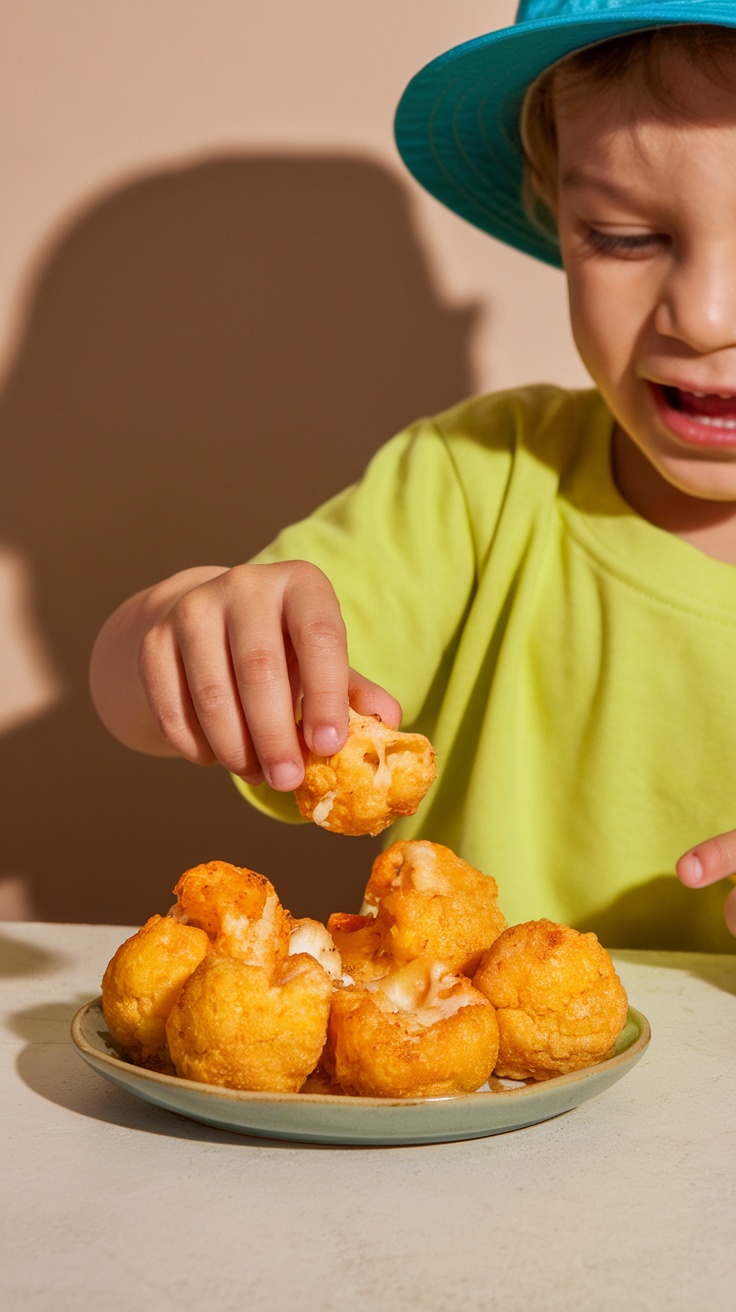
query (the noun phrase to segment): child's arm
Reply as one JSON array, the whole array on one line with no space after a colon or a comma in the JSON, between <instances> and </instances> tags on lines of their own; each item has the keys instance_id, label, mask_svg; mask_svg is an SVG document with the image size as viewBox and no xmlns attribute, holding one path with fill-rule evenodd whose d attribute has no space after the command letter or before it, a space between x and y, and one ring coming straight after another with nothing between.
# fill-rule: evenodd
<instances>
[{"instance_id":1,"label":"child's arm","mask_svg":"<svg viewBox=\"0 0 736 1312\"><path fill-rule=\"evenodd\" d=\"M676 868L678 876L683 884L691 888L701 888L728 877L736 871L736 829L705 841L692 848L679 859ZM729 931L736 936L736 887L727 896L725 906L725 919Z\"/></svg>"},{"instance_id":2,"label":"child's arm","mask_svg":"<svg viewBox=\"0 0 736 1312\"><path fill-rule=\"evenodd\" d=\"M386 691L349 668L345 629L335 591L322 571L302 560L282 563L193 568L177 574L130 598L114 612L100 631L92 656L90 678L94 704L106 728L126 746L154 755L180 755L197 764L219 763L254 785L265 779L276 789L287 792L302 782L303 763L295 726L295 706L303 694L302 721L307 746L323 755L341 748L348 732L348 703L362 714L379 714L387 724L398 728L402 708Z\"/></svg>"}]
</instances>

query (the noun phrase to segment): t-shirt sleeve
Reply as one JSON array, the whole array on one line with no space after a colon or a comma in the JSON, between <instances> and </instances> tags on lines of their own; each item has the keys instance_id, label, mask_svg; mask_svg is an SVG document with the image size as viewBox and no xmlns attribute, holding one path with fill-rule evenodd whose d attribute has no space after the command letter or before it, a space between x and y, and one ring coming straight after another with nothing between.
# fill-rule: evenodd
<instances>
[{"instance_id":1,"label":"t-shirt sleeve","mask_svg":"<svg viewBox=\"0 0 736 1312\"><path fill-rule=\"evenodd\" d=\"M360 482L335 497L303 521L286 528L273 543L253 559L261 563L298 559L320 566L336 590L347 631L350 665L391 692L403 706L403 727L427 728L425 711L434 685L448 664L477 582L476 543L469 515L466 492L450 442L431 421L421 422L388 442L372 460ZM239 788L255 806L283 819L299 819L291 794L276 794L265 785L253 788L236 779Z\"/></svg>"}]
</instances>

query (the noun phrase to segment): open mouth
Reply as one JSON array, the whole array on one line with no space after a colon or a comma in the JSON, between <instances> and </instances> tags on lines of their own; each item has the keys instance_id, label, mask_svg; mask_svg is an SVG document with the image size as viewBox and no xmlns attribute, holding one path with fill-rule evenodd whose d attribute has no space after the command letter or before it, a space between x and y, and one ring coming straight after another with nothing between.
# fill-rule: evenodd
<instances>
[{"instance_id":1,"label":"open mouth","mask_svg":"<svg viewBox=\"0 0 736 1312\"><path fill-rule=\"evenodd\" d=\"M664 385L662 391L667 405L673 410L705 426L716 430L736 432L736 393L705 393L690 391Z\"/></svg>"}]
</instances>

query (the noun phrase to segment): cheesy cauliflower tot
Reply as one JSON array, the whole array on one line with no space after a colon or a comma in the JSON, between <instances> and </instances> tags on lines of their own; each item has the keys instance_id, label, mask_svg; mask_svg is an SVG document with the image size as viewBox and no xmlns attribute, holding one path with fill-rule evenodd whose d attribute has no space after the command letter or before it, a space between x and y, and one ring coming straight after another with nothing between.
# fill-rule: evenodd
<instances>
[{"instance_id":1,"label":"cheesy cauliflower tot","mask_svg":"<svg viewBox=\"0 0 736 1312\"><path fill-rule=\"evenodd\" d=\"M436 755L428 739L422 735L406 733L388 728L377 716L360 716L351 710L348 737L342 750L330 756L322 757L308 751L302 740L305 769L305 778L294 794L302 816L333 832L351 835L377 835L400 817L414 814L436 776Z\"/></svg>"},{"instance_id":2,"label":"cheesy cauliflower tot","mask_svg":"<svg viewBox=\"0 0 736 1312\"><path fill-rule=\"evenodd\" d=\"M544 1080L589 1066L609 1055L628 1017L627 998L610 957L595 937L543 919L508 928L497 902L497 883L441 844L418 840L394 842L373 861L361 914L334 913L326 925L307 917L296 919L282 905L271 882L254 871L216 860L186 870L175 886L176 902L166 918L156 915L118 949L105 970L102 985L103 1012L113 1040L132 1062L186 1079L251 1092L297 1093L316 1070L328 1076L335 1092L381 1098L451 1097L476 1091L493 1075L520 1080ZM379 721L352 716L353 747L370 767L370 780L388 764L390 743L408 736L391 734ZM350 825L361 824L373 804L358 780L355 795L335 793L329 808L349 807ZM381 805L397 803L389 788ZM367 760L367 741L379 764Z\"/></svg>"},{"instance_id":3,"label":"cheesy cauliflower tot","mask_svg":"<svg viewBox=\"0 0 736 1312\"><path fill-rule=\"evenodd\" d=\"M331 978L311 955L299 953L286 959L275 974L239 959L210 954L186 981L165 1023L168 1047L176 1073L185 1079L249 1091L298 1092L319 1061L325 1041L332 989Z\"/></svg>"},{"instance_id":4,"label":"cheesy cauliflower tot","mask_svg":"<svg viewBox=\"0 0 736 1312\"><path fill-rule=\"evenodd\" d=\"M323 1061L326 1072L347 1094L397 1098L448 1096L476 1091L490 1076L498 1053L498 1028L494 1010L467 978L454 975L444 963L423 957L367 985L338 988L333 997Z\"/></svg>"},{"instance_id":5,"label":"cheesy cauliflower tot","mask_svg":"<svg viewBox=\"0 0 736 1312\"><path fill-rule=\"evenodd\" d=\"M578 1070L606 1058L627 1021L627 995L617 975L612 960L593 933L584 933L544 919L513 926L499 936L484 956L472 982L496 1009L500 1039L495 1074L504 1078L544 1080Z\"/></svg>"},{"instance_id":6,"label":"cheesy cauliflower tot","mask_svg":"<svg viewBox=\"0 0 736 1312\"><path fill-rule=\"evenodd\" d=\"M184 983L210 951L210 940L202 929L182 924L172 919L154 915L132 936L119 947L107 966L102 981L102 1010L112 1038L131 1061L148 1068L166 1072L172 1070L165 1035L166 1019Z\"/></svg>"},{"instance_id":7,"label":"cheesy cauliflower tot","mask_svg":"<svg viewBox=\"0 0 736 1312\"><path fill-rule=\"evenodd\" d=\"M498 906L498 887L493 877L483 874L444 846L424 840L396 842L376 857L365 893L365 905L376 912L376 931L380 937L384 954L397 963L407 962L425 953L446 962L453 970L471 974L487 949L506 927L506 921Z\"/></svg>"},{"instance_id":8,"label":"cheesy cauliflower tot","mask_svg":"<svg viewBox=\"0 0 736 1312\"><path fill-rule=\"evenodd\" d=\"M197 926L207 934L216 952L269 968L275 967L287 956L292 922L288 912L282 907L273 885L263 876L251 870L220 861L213 861L196 866L183 874L174 889L177 901L168 914L184 924Z\"/></svg>"}]
</instances>

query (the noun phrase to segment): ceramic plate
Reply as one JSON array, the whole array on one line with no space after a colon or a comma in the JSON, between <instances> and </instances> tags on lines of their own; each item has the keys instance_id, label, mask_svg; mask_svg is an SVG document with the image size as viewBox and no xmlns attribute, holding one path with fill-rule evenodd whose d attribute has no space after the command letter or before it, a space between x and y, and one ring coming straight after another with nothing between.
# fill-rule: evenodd
<instances>
[{"instance_id":1,"label":"ceramic plate","mask_svg":"<svg viewBox=\"0 0 736 1312\"><path fill-rule=\"evenodd\" d=\"M642 1014L630 1007L627 1022L611 1057L585 1070L539 1083L492 1082L495 1087L459 1097L401 1100L351 1097L330 1092L316 1081L309 1081L306 1090L297 1094L249 1093L194 1082L145 1070L120 1058L109 1036L99 998L83 1006L72 1021L71 1038L82 1058L107 1080L145 1101L200 1122L226 1130L261 1137L337 1144L382 1146L433 1143L482 1137L525 1127L558 1116L605 1091L631 1069L642 1056L650 1039L650 1026Z\"/></svg>"}]
</instances>

